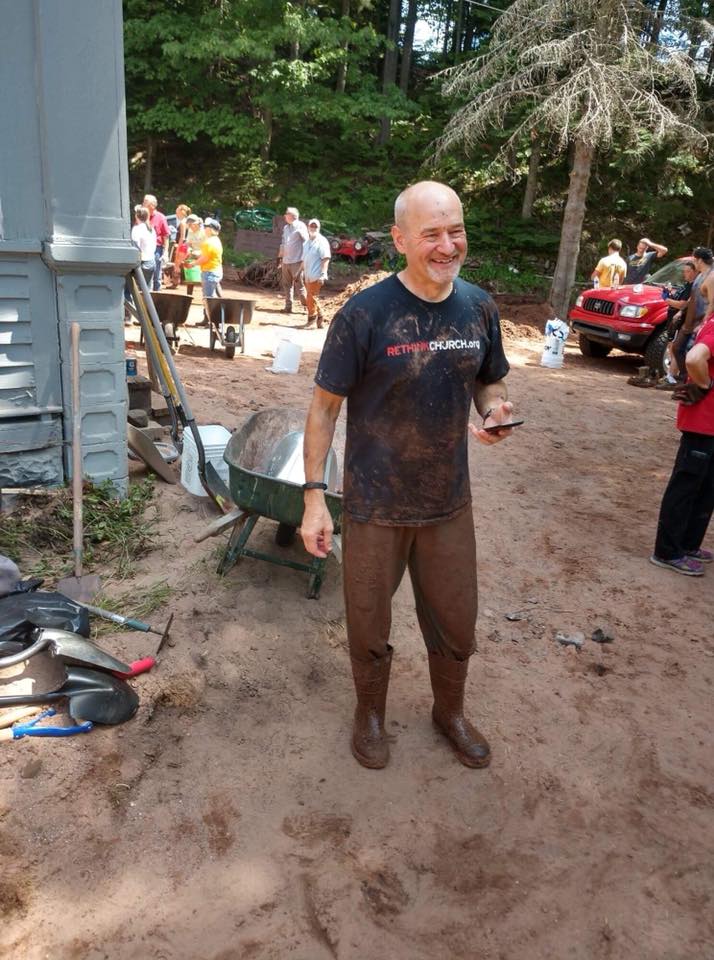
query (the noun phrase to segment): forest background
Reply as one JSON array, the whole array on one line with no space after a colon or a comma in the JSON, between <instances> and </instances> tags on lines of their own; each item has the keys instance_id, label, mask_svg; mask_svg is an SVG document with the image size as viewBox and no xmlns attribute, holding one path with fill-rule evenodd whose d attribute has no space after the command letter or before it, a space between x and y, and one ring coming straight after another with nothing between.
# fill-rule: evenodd
<instances>
[{"instance_id":1,"label":"forest background","mask_svg":"<svg viewBox=\"0 0 714 960\"><path fill-rule=\"evenodd\" d=\"M557 137L545 119L526 122L536 99L527 94L473 143L457 134L437 155L437 143L460 109L489 90L458 90L445 96L449 70L504 53L503 37L492 37L500 14L510 9L510 36L549 35L548 18L575 17L587 4L451 0L123 0L128 129L132 200L150 188L168 213L181 200L199 212L218 212L226 225L238 208L261 205L281 210L288 203L329 223L333 230L356 234L390 225L394 197L406 184L422 177L441 178L455 187L464 199L473 271L505 291L546 290L556 263L570 178L577 160L576 137ZM712 244L714 227L711 148L686 139L674 125L659 137L635 116L595 144L577 262L580 282L587 276L611 237L620 237L630 253L642 234L667 245L673 255L685 255L697 244ZM695 99L698 112L693 124L706 135L713 130L714 38L710 0L618 0L609 17L608 48L635 44L631 78L619 68L612 72L612 85L642 85L645 98L659 81L638 73L638 49L656 64L674 56L688 60L696 76L695 90L655 90L675 104L681 92ZM562 66L560 80L566 82L572 63ZM552 44L568 44L562 30ZM599 23L608 0L597 4Z\"/></svg>"}]
</instances>

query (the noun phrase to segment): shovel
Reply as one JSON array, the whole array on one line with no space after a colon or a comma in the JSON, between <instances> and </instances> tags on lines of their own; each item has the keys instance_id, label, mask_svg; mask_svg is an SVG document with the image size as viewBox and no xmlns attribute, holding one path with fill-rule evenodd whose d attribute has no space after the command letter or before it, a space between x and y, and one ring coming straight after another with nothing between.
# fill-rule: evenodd
<instances>
[{"instance_id":1,"label":"shovel","mask_svg":"<svg viewBox=\"0 0 714 960\"><path fill-rule=\"evenodd\" d=\"M60 688L52 692L4 697L0 697L0 709L5 707L51 703L63 699L68 699L68 710L71 717L81 722L86 721L107 725L115 725L125 722L133 717L138 708L139 700L134 690L122 680L111 675L93 670L69 666L67 670L67 678Z\"/></svg>"},{"instance_id":2,"label":"shovel","mask_svg":"<svg viewBox=\"0 0 714 960\"><path fill-rule=\"evenodd\" d=\"M125 663L108 654L89 640L76 634L63 630L47 628L40 628L35 632L37 638L32 644L15 653L0 658L0 669L12 666L27 660L46 649L54 657L60 657L67 663L120 673L128 673L131 668Z\"/></svg>"},{"instance_id":3,"label":"shovel","mask_svg":"<svg viewBox=\"0 0 714 960\"><path fill-rule=\"evenodd\" d=\"M71 385L73 430L72 451L73 532L74 576L61 579L57 585L57 591L77 601L90 601L100 590L100 578L96 575L82 575L83 545L82 463L81 442L80 389L80 324L74 321L70 328L71 356Z\"/></svg>"}]
</instances>

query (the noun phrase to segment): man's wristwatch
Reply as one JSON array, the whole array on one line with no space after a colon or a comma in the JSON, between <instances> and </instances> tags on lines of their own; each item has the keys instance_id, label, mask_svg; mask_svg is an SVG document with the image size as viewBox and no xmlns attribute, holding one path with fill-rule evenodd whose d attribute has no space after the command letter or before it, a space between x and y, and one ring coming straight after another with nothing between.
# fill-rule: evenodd
<instances>
[{"instance_id":1,"label":"man's wristwatch","mask_svg":"<svg viewBox=\"0 0 714 960\"><path fill-rule=\"evenodd\" d=\"M308 481L303 484L302 487L303 490L319 489L327 492L328 487L326 483L319 481Z\"/></svg>"}]
</instances>

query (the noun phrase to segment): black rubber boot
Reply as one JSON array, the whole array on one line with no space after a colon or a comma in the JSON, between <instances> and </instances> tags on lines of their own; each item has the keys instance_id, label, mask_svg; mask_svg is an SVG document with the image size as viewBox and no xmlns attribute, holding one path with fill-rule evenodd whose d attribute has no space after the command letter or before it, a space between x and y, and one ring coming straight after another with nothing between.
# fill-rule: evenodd
<instances>
[{"instance_id":1,"label":"black rubber boot","mask_svg":"<svg viewBox=\"0 0 714 960\"><path fill-rule=\"evenodd\" d=\"M385 710L392 656L391 650L387 656L370 661L351 660L357 703L354 720L351 744L352 753L360 764L371 769L380 769L387 765L389 758L389 747L384 728Z\"/></svg>"},{"instance_id":2,"label":"black rubber boot","mask_svg":"<svg viewBox=\"0 0 714 960\"><path fill-rule=\"evenodd\" d=\"M458 661L430 653L429 658L429 668L434 700L432 718L435 725L448 739L457 757L462 764L473 768L484 767L489 764L491 757L489 744L476 727L463 716L464 693L469 661Z\"/></svg>"}]
</instances>

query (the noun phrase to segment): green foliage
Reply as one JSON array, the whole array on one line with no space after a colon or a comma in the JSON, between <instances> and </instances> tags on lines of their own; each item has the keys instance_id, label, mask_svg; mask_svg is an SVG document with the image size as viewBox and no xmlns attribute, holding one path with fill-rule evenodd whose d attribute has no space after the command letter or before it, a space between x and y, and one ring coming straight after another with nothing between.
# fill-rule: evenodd
<instances>
[{"instance_id":1,"label":"green foliage","mask_svg":"<svg viewBox=\"0 0 714 960\"><path fill-rule=\"evenodd\" d=\"M148 479L131 485L126 499L119 500L110 481L95 485L85 481L83 493L84 567L90 571L101 562L102 566L112 566L116 574L122 577L130 574L134 561L149 552L157 520L156 511L150 509L154 493L153 479ZM31 574L58 577L69 571L72 548L73 512L71 489L65 488L42 497L27 498L19 510L3 520L0 530L0 552L15 560L26 575Z\"/></svg>"},{"instance_id":2,"label":"green foliage","mask_svg":"<svg viewBox=\"0 0 714 960\"><path fill-rule=\"evenodd\" d=\"M488 264L493 281L515 291L531 281L529 273L552 273L568 185L569 159L544 146L533 220L522 222L520 212L530 153L530 136L521 137L505 157L498 154L528 113L525 106L517 107L478 145L430 160L434 142L461 101L443 98L439 68L487 51L496 19L491 9L441 0L419 0L418 15L432 23L439 38L430 50L415 50L408 98L394 86L383 95L381 72L389 0L351 0L346 17L338 0L124 0L128 122L133 191L141 196L149 145L154 148L153 190L167 211L182 200L201 213L220 211L229 240L232 215L239 207L296 205L305 216L319 216L326 232L356 234L391 224L394 198L406 184L427 176L450 182L464 197L471 256ZM629 248L644 231L679 252L707 239L713 194L710 159L678 144L658 148L652 135L636 127L596 154L591 183L591 200L583 227L580 271L586 274L608 238L619 235ZM384 147L375 143L380 116L391 117L391 137ZM667 31L662 45L676 45L689 27ZM700 16L703 0L686 0L680 12ZM711 77L701 71L700 99L711 99ZM338 75L343 62L346 68L344 93L338 91ZM462 33L456 38L456 9L462 8ZM229 242L224 241L226 263L233 263ZM508 0L496 0L490 7L510 7ZM670 3L667 15L680 14Z\"/></svg>"}]
</instances>

